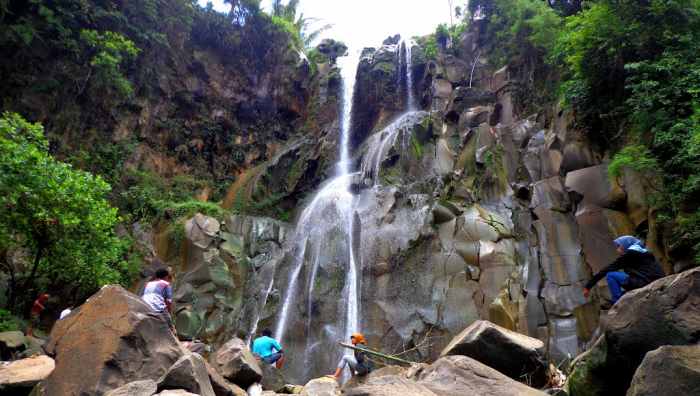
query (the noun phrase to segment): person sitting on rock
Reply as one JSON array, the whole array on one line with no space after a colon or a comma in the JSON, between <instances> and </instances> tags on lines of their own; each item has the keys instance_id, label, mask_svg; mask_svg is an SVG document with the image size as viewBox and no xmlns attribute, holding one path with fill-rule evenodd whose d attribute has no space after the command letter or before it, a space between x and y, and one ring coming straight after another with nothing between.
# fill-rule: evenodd
<instances>
[{"instance_id":1,"label":"person sitting on rock","mask_svg":"<svg viewBox=\"0 0 700 396\"><path fill-rule=\"evenodd\" d=\"M281 369L284 362L284 353L281 346L272 336L272 332L267 328L262 331L262 336L255 339L253 343L253 353L259 356L266 364L275 365L276 368Z\"/></svg>"},{"instance_id":2,"label":"person sitting on rock","mask_svg":"<svg viewBox=\"0 0 700 396\"><path fill-rule=\"evenodd\" d=\"M632 236L622 236L614 240L617 250L620 255L613 263L594 275L592 279L584 286L584 296L588 298L591 288L605 276L612 296L612 303L617 302L624 292L643 287L652 282L665 276L665 275L653 254L648 251L640 240Z\"/></svg>"},{"instance_id":3,"label":"person sitting on rock","mask_svg":"<svg viewBox=\"0 0 700 396\"><path fill-rule=\"evenodd\" d=\"M46 293L43 293L35 300L32 306L30 313L30 321L29 325L27 329L27 336L33 336L33 332L34 328L39 326L42 312L45 310L45 306L50 297L50 295Z\"/></svg>"},{"instance_id":4,"label":"person sitting on rock","mask_svg":"<svg viewBox=\"0 0 700 396\"><path fill-rule=\"evenodd\" d=\"M342 357L337 367L335 373L331 376L336 379L340 378L342 371L346 365L349 366L352 376L363 376L368 374L371 370L371 364L365 352L355 349L353 355L346 355ZM352 345L356 346L360 345L364 346L366 342L364 336L360 333L353 333L351 336L351 341Z\"/></svg>"},{"instance_id":5,"label":"person sitting on rock","mask_svg":"<svg viewBox=\"0 0 700 396\"><path fill-rule=\"evenodd\" d=\"M151 309L160 315L166 322L172 331L175 332L175 330L171 316L172 308L172 289L170 283L171 278L168 270L164 268L159 268L155 273L154 279L146 284L142 297L143 301L147 303Z\"/></svg>"}]
</instances>

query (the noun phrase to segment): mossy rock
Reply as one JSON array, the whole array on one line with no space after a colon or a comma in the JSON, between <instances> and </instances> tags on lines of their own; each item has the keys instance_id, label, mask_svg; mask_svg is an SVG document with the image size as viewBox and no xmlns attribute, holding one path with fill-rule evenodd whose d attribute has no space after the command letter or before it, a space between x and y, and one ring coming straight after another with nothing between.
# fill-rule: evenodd
<instances>
[{"instance_id":1,"label":"mossy rock","mask_svg":"<svg viewBox=\"0 0 700 396\"><path fill-rule=\"evenodd\" d=\"M606 385L607 381L607 376L616 374L607 364L607 344L604 336L598 339L591 349L577 357L572 363L572 369L566 384L566 388L569 396L602 396L611 395L610 391Z\"/></svg>"}]
</instances>

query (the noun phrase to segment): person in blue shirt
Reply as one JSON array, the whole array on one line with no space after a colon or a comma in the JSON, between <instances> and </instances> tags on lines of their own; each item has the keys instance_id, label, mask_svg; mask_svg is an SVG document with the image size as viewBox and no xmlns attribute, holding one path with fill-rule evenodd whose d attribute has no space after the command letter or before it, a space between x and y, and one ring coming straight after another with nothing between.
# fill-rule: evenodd
<instances>
[{"instance_id":1,"label":"person in blue shirt","mask_svg":"<svg viewBox=\"0 0 700 396\"><path fill-rule=\"evenodd\" d=\"M264 329L262 332L262 336L255 339L253 343L253 352L261 358L265 363L273 365L278 369L282 368L284 361L284 353L280 344L276 340L272 338L272 332L268 329Z\"/></svg>"}]
</instances>

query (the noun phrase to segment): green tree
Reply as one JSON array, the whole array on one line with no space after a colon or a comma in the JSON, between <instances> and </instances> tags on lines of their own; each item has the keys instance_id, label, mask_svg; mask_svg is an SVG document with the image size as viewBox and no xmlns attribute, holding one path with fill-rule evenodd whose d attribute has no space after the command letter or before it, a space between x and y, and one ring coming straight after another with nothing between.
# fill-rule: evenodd
<instances>
[{"instance_id":1,"label":"green tree","mask_svg":"<svg viewBox=\"0 0 700 396\"><path fill-rule=\"evenodd\" d=\"M93 49L89 63L91 66L90 73L86 83L92 78L94 79L95 88L99 90L104 89L113 90L122 97L128 97L132 95L133 91L132 85L129 81L122 73L120 67L123 63L136 57L140 51L131 40L118 33L110 31L100 32L93 30L87 30L83 29L80 34L81 38L89 47Z\"/></svg>"},{"instance_id":2,"label":"green tree","mask_svg":"<svg viewBox=\"0 0 700 396\"><path fill-rule=\"evenodd\" d=\"M19 296L26 302L39 280L42 288L61 285L83 293L88 293L107 283L127 282L134 273L123 257L129 242L118 239L114 230L118 221L117 210L111 207L105 198L111 187L100 178L54 159L48 152L48 144L41 125L28 122L16 113L5 113L0 120L0 253L0 262L10 278L8 305L21 312L21 305L14 304ZM20 252L25 259L9 259L12 252Z\"/></svg>"},{"instance_id":3,"label":"green tree","mask_svg":"<svg viewBox=\"0 0 700 396\"><path fill-rule=\"evenodd\" d=\"M282 0L273 0L271 15L274 23L280 26L289 33L297 50L306 52L317 38L325 31L331 28L332 24L327 24L320 26L316 26L319 21L317 18L309 18L298 12L299 0L289 0L286 5L282 3Z\"/></svg>"}]
</instances>

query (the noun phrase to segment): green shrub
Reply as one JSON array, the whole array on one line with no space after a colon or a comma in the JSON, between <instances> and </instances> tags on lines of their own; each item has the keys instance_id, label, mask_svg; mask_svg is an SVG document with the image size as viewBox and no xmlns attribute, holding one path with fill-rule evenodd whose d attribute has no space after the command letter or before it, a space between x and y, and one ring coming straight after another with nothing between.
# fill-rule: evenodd
<instances>
[{"instance_id":1,"label":"green shrub","mask_svg":"<svg viewBox=\"0 0 700 396\"><path fill-rule=\"evenodd\" d=\"M0 332L15 331L20 331L24 329L25 325L24 321L15 316L10 312L4 309L0 309Z\"/></svg>"},{"instance_id":2,"label":"green shrub","mask_svg":"<svg viewBox=\"0 0 700 396\"><path fill-rule=\"evenodd\" d=\"M111 188L102 178L83 171L73 169L70 165L56 160L48 153L48 144L41 125L29 123L16 113L4 113L0 121L0 251L24 250L30 258L26 265L11 268L11 279L9 305L20 293L31 293L36 280L41 276L52 282L63 282L73 284L76 290L93 290L107 283L119 283L128 284L130 271L128 262L124 261L124 254L128 248L128 242L115 236L115 228L119 220L117 209L112 207L106 199ZM18 284L19 277L23 283Z\"/></svg>"}]
</instances>

